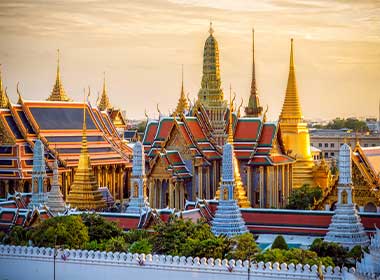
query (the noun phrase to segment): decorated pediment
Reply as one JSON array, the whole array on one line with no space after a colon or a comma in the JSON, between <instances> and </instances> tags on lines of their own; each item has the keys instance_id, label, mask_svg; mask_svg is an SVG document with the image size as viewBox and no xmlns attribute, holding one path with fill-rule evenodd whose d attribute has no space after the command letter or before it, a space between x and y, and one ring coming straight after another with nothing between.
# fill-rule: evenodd
<instances>
[{"instance_id":1,"label":"decorated pediment","mask_svg":"<svg viewBox=\"0 0 380 280\"><path fill-rule=\"evenodd\" d=\"M177 126L174 126L170 134L169 139L165 145L165 149L170 150L175 150L179 152L184 160L190 160L194 157L191 151L190 146L186 140L183 135L179 130Z\"/></svg>"}]
</instances>

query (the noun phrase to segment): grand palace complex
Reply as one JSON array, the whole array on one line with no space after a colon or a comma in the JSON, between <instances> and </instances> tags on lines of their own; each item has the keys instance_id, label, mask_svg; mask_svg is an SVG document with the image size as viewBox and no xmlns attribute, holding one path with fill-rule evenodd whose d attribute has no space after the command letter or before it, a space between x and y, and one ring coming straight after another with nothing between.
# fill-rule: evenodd
<instances>
[{"instance_id":1,"label":"grand palace complex","mask_svg":"<svg viewBox=\"0 0 380 280\"><path fill-rule=\"evenodd\" d=\"M223 144L230 143L233 148L233 169L236 182L233 195L240 208L285 208L291 190L306 184L320 187L323 191L322 200L314 202L314 209L333 210L338 199L337 189L339 173L332 171L331 164L323 159L315 161L312 153L308 128L303 118L296 79L294 43L291 39L288 81L281 113L277 122L267 122L266 113L260 103L255 71L254 34L252 48L252 78L248 104L243 108L234 105L235 96L230 91L227 98L221 86L219 47L211 25L205 42L203 56L203 72L197 99L194 104L186 97L183 82L178 103L172 115L160 115L158 119L147 119L146 129L142 138L146 175L142 183L144 195L148 198L150 207L160 209L166 208L182 210L191 202L218 199L225 194L220 192L220 181L222 174ZM137 185L132 184L132 148L134 143L125 141L121 135L128 127L120 109L113 108L109 100L105 79L100 100L94 105L87 101L74 102L65 91L61 80L60 65L58 60L56 80L50 96L44 101L25 100L18 90L18 103L11 103L0 76L0 197L6 198L10 195L33 192L33 151L37 141L43 142L45 167L44 191L48 192L52 188L54 163L57 162L58 180L65 201L77 209L103 209L106 205L95 201L102 199L97 188L101 187L116 202L123 204L137 192ZM353 196L359 210L367 212L380 212L379 174L380 168L380 149L376 147L361 147L359 141L353 149L352 162L354 191Z\"/></svg>"}]
</instances>

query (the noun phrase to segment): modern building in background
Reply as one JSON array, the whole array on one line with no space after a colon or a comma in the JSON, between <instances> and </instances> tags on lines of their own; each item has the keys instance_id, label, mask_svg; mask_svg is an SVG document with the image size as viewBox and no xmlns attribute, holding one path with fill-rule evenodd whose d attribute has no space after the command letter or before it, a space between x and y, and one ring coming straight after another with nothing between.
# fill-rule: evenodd
<instances>
[{"instance_id":1,"label":"modern building in background","mask_svg":"<svg viewBox=\"0 0 380 280\"><path fill-rule=\"evenodd\" d=\"M339 156L339 150L341 146L346 142L350 147L354 148L359 141L361 147L375 147L380 146L380 134L357 133L347 129L310 129L310 138L311 146L320 150L324 158L333 158L337 159Z\"/></svg>"}]
</instances>

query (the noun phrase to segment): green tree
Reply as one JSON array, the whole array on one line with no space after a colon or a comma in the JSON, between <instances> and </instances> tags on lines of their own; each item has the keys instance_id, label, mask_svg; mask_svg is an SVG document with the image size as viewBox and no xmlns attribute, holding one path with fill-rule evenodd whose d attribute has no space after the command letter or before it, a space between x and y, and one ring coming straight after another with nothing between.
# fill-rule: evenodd
<instances>
[{"instance_id":1,"label":"green tree","mask_svg":"<svg viewBox=\"0 0 380 280\"><path fill-rule=\"evenodd\" d=\"M90 241L96 240L96 241L100 242L103 240L108 240L114 237L118 237L123 235L123 231L115 222L111 222L106 220L98 214L82 214L81 217L84 224L87 228Z\"/></svg>"},{"instance_id":2,"label":"green tree","mask_svg":"<svg viewBox=\"0 0 380 280\"><path fill-rule=\"evenodd\" d=\"M129 247L128 251L133 254L136 253L142 254L140 253L148 254L152 253L152 245L149 241L148 239L143 239L136 241Z\"/></svg>"},{"instance_id":3,"label":"green tree","mask_svg":"<svg viewBox=\"0 0 380 280\"><path fill-rule=\"evenodd\" d=\"M289 198L289 202L286 208L289 209L307 210L312 208L311 207L314 205L314 201L318 201L322 196L322 192L321 188L317 187L311 187L308 185L304 185L299 188L293 190L290 195Z\"/></svg>"},{"instance_id":4,"label":"green tree","mask_svg":"<svg viewBox=\"0 0 380 280\"><path fill-rule=\"evenodd\" d=\"M277 249L275 248L279 249L288 250L288 246L283 236L282 235L278 235L275 239L273 243L272 244L271 249Z\"/></svg>"},{"instance_id":5,"label":"green tree","mask_svg":"<svg viewBox=\"0 0 380 280\"><path fill-rule=\"evenodd\" d=\"M127 243L132 244L137 241L140 241L145 239L149 239L151 236L151 234L147 231L143 229L132 229L130 230L124 234L124 237Z\"/></svg>"},{"instance_id":6,"label":"green tree","mask_svg":"<svg viewBox=\"0 0 380 280\"><path fill-rule=\"evenodd\" d=\"M313 251L300 249L298 248L293 248L288 250L284 250L276 248L277 249L272 249L262 252L264 253L259 254L255 257L257 262L263 261L264 262L272 262L286 263L300 264L319 265L320 263L326 266L334 266L334 263L330 257L318 257L317 253Z\"/></svg>"},{"instance_id":7,"label":"green tree","mask_svg":"<svg viewBox=\"0 0 380 280\"><path fill-rule=\"evenodd\" d=\"M259 247L258 247L252 234L248 232L244 234L235 236L231 240L232 244L231 249L228 255L228 258L246 260L250 258L259 252Z\"/></svg>"},{"instance_id":8,"label":"green tree","mask_svg":"<svg viewBox=\"0 0 380 280\"><path fill-rule=\"evenodd\" d=\"M128 246L123 237L121 236L116 236L118 237L113 237L107 240L103 240L103 241L100 246L101 251L102 250L114 252L126 252L128 248Z\"/></svg>"},{"instance_id":9,"label":"green tree","mask_svg":"<svg viewBox=\"0 0 380 280\"><path fill-rule=\"evenodd\" d=\"M30 231L30 238L35 246L46 247L53 247L56 245L68 248L73 248L78 249L83 247L89 240L88 232L87 228L83 223L81 217L72 215L68 216L60 216L48 219L44 221L38 225Z\"/></svg>"},{"instance_id":10,"label":"green tree","mask_svg":"<svg viewBox=\"0 0 380 280\"><path fill-rule=\"evenodd\" d=\"M198 221L197 223L193 223L191 220L187 220L179 218L172 216L167 223L161 223L155 226L155 233L153 239L153 248L154 252L159 254L180 255L184 255L184 252L190 252L189 248L188 248L186 243L189 238L189 242L194 242L190 240L204 240L214 238L209 225L204 221Z\"/></svg>"},{"instance_id":11,"label":"green tree","mask_svg":"<svg viewBox=\"0 0 380 280\"><path fill-rule=\"evenodd\" d=\"M146 124L147 126L147 121L143 120L145 121L141 121L138 125L137 128L138 132L143 132L141 133L145 132Z\"/></svg>"},{"instance_id":12,"label":"green tree","mask_svg":"<svg viewBox=\"0 0 380 280\"><path fill-rule=\"evenodd\" d=\"M316 252L319 257L331 257L335 265L340 266L347 265L351 265L351 261L349 259L348 250L339 244L331 242L325 242L321 239L315 239L310 247L310 250Z\"/></svg>"},{"instance_id":13,"label":"green tree","mask_svg":"<svg viewBox=\"0 0 380 280\"><path fill-rule=\"evenodd\" d=\"M365 132L369 131L367 124L363 121L361 121L355 118L346 118L348 119L335 118L335 119L329 122L324 128L333 129L340 129L345 128L350 129L356 131Z\"/></svg>"},{"instance_id":14,"label":"green tree","mask_svg":"<svg viewBox=\"0 0 380 280\"><path fill-rule=\"evenodd\" d=\"M24 246L28 245L28 235L27 230L20 226L16 226L12 228L12 229L8 234L8 235L3 236L4 243L6 244L15 245ZM0 241L1 243L1 239Z\"/></svg>"}]
</instances>

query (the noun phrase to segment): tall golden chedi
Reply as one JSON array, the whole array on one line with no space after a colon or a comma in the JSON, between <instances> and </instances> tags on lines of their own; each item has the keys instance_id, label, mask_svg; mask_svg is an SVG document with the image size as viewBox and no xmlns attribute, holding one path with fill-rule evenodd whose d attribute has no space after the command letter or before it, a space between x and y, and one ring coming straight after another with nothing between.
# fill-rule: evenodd
<instances>
[{"instance_id":1,"label":"tall golden chedi","mask_svg":"<svg viewBox=\"0 0 380 280\"><path fill-rule=\"evenodd\" d=\"M226 128L225 115L227 111L227 103L224 99L224 95L221 87L221 83L219 63L219 50L217 41L213 35L214 31L210 22L209 36L205 43L203 61L203 74L201 84L201 88L198 94L198 101L204 108L210 120L211 125L213 129L212 136L220 146L223 144L226 137L225 126Z\"/></svg>"},{"instance_id":2,"label":"tall golden chedi","mask_svg":"<svg viewBox=\"0 0 380 280\"><path fill-rule=\"evenodd\" d=\"M72 207L76 208L80 210L94 210L104 208L106 207L106 203L103 198L101 193L98 188L94 173L92 168L87 144L86 127L86 102L84 102L83 117L83 124L82 147L77 169L74 176L74 181L71 187L70 193L67 198L67 203Z\"/></svg>"},{"instance_id":3,"label":"tall golden chedi","mask_svg":"<svg viewBox=\"0 0 380 280\"><path fill-rule=\"evenodd\" d=\"M313 170L314 164L311 153L309 132L306 124L304 121L299 100L295 74L293 43L293 39L291 39L290 66L287 87L284 101L279 121L280 123L281 133L284 143L285 148L289 155L296 159L293 169L293 188L301 187L304 184L315 185L313 178Z\"/></svg>"},{"instance_id":4,"label":"tall golden chedi","mask_svg":"<svg viewBox=\"0 0 380 280\"><path fill-rule=\"evenodd\" d=\"M60 67L59 52L59 48L57 51L57 68L55 85L54 86L51 94L47 99L47 101L73 101L67 96L62 84L60 74Z\"/></svg>"}]
</instances>

